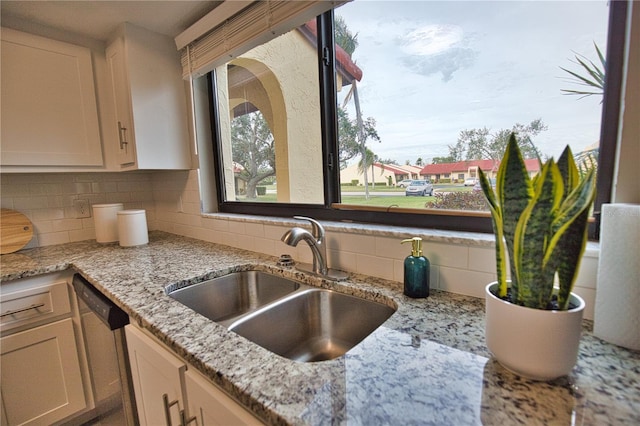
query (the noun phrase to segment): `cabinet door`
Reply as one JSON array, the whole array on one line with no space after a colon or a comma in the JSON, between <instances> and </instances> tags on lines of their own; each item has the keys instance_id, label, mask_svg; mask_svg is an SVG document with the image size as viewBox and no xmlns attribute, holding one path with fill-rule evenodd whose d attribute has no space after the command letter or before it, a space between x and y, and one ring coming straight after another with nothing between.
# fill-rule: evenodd
<instances>
[{"instance_id":1,"label":"cabinet door","mask_svg":"<svg viewBox=\"0 0 640 426\"><path fill-rule=\"evenodd\" d=\"M188 402L188 411L189 415L198 426L254 425L262 425L263 423L256 418L243 407L225 393L210 382L199 373L188 369L185 376L186 390Z\"/></svg>"},{"instance_id":2,"label":"cabinet door","mask_svg":"<svg viewBox=\"0 0 640 426\"><path fill-rule=\"evenodd\" d=\"M133 127L133 121L126 59L124 47L124 41L121 39L118 39L107 48L106 55L111 79L112 91L116 112L116 125L118 133L117 150L118 163L122 166L132 165L136 162L135 143L135 135Z\"/></svg>"},{"instance_id":3,"label":"cabinet door","mask_svg":"<svg viewBox=\"0 0 640 426\"><path fill-rule=\"evenodd\" d=\"M85 397L72 320L63 320L1 338L1 384L3 413L8 425L29 424L50 424L78 412L86 407Z\"/></svg>"},{"instance_id":4,"label":"cabinet door","mask_svg":"<svg viewBox=\"0 0 640 426\"><path fill-rule=\"evenodd\" d=\"M125 329L135 395L139 421L141 425L180 425L180 413L184 408L184 372L187 366L182 361L161 346L133 325L127 325Z\"/></svg>"},{"instance_id":5,"label":"cabinet door","mask_svg":"<svg viewBox=\"0 0 640 426\"><path fill-rule=\"evenodd\" d=\"M116 126L119 133L118 147L120 168L125 169L191 169L191 158L187 104L187 93L183 79L179 53L172 38L126 23L120 26L116 36L107 48L107 58L112 86L112 93L116 110Z\"/></svg>"},{"instance_id":6,"label":"cabinet door","mask_svg":"<svg viewBox=\"0 0 640 426\"><path fill-rule=\"evenodd\" d=\"M23 166L103 166L103 160L95 93L91 52L86 48L8 29L2 27L1 56L2 67L1 80L1 113L2 165Z\"/></svg>"}]
</instances>

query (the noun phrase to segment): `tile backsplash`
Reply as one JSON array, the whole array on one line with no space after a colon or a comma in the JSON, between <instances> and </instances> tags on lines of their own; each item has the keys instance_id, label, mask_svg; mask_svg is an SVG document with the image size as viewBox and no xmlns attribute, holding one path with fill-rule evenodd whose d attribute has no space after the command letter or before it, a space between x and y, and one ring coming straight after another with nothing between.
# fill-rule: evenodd
<instances>
[{"instance_id":1,"label":"tile backsplash","mask_svg":"<svg viewBox=\"0 0 640 426\"><path fill-rule=\"evenodd\" d=\"M275 256L289 254L299 262L312 262L311 252L305 243L292 248L280 241L282 234L294 224L291 220L248 218L230 215L201 215L198 176L197 171L156 171L152 172L51 174L1 174L2 207L14 209L26 214L34 223L35 235L27 247L42 246L95 238L93 218L77 219L73 201L80 198L88 199L91 204L122 202L126 208L146 209L149 230L155 229ZM328 264L333 268L403 282L403 261L408 253L408 247L400 245L400 240L412 236L416 229L351 226L344 224L327 224ZM423 234L425 254L431 261L431 286L438 289L483 298L485 285L495 279L495 262L492 238L481 234L476 240L467 236L460 238L453 233L417 229ZM575 290L588 303L584 318L593 319L598 258L597 244L587 250L582 262Z\"/></svg>"},{"instance_id":2,"label":"tile backsplash","mask_svg":"<svg viewBox=\"0 0 640 426\"><path fill-rule=\"evenodd\" d=\"M32 221L34 228L34 237L25 248L51 245L96 238L93 217L78 219L73 202L78 199L87 199L91 205L101 203L123 203L125 209L146 209L149 229L154 229L155 207L152 191L152 172L129 172L125 173L49 173L1 174L0 181L1 207L16 210L24 214Z\"/></svg>"}]
</instances>

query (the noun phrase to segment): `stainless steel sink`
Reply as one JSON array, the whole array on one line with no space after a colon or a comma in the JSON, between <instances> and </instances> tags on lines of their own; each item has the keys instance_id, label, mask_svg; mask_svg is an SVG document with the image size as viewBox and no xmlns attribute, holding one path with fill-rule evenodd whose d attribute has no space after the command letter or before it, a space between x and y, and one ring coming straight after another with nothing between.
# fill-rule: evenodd
<instances>
[{"instance_id":1,"label":"stainless steel sink","mask_svg":"<svg viewBox=\"0 0 640 426\"><path fill-rule=\"evenodd\" d=\"M231 325L229 329L265 348L284 357L298 361L309 362L333 359L342 355L360 342L377 328L395 312L393 308L379 303L328 290L316 289L307 289L242 318Z\"/></svg>"},{"instance_id":2,"label":"stainless steel sink","mask_svg":"<svg viewBox=\"0 0 640 426\"><path fill-rule=\"evenodd\" d=\"M262 271L237 272L172 291L167 290L168 295L204 316L223 325L232 331L277 354L296 361L309 362L327 360L341 356L375 330L394 313L395 309L383 304L325 289L321 289Z\"/></svg>"},{"instance_id":3,"label":"stainless steel sink","mask_svg":"<svg viewBox=\"0 0 640 426\"><path fill-rule=\"evenodd\" d=\"M242 271L215 278L170 292L170 296L204 316L216 322L223 322L255 310L288 294L298 289L300 285L298 282L259 271Z\"/></svg>"}]
</instances>

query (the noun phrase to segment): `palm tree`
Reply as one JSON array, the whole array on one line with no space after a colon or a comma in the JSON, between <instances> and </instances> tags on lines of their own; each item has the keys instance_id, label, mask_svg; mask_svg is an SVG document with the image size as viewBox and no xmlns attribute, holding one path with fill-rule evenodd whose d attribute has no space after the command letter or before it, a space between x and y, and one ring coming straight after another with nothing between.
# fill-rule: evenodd
<instances>
[{"instance_id":1,"label":"palm tree","mask_svg":"<svg viewBox=\"0 0 640 426\"><path fill-rule=\"evenodd\" d=\"M366 139L362 117L356 80L351 81L351 88L349 92L346 96L343 102L343 108L353 98L356 112L357 132L357 139L360 146L361 162L364 161L366 163L367 154L366 143ZM335 21L335 25L336 43L346 51L351 57L358 45L357 34L353 34L347 27L346 23L342 17L338 16ZM369 200L369 193L367 173L365 171L364 175L365 199Z\"/></svg>"},{"instance_id":2,"label":"palm tree","mask_svg":"<svg viewBox=\"0 0 640 426\"><path fill-rule=\"evenodd\" d=\"M590 60L585 56L574 52L574 56L575 60L571 61L583 68L579 72L575 72L560 66L560 68L571 76L568 80L576 84L589 87L587 89L579 90L561 89L565 94L581 96L581 98L594 95L602 95L604 91L606 61L601 51L594 41L594 45L600 63L599 65ZM579 73L584 72L584 74Z\"/></svg>"}]
</instances>

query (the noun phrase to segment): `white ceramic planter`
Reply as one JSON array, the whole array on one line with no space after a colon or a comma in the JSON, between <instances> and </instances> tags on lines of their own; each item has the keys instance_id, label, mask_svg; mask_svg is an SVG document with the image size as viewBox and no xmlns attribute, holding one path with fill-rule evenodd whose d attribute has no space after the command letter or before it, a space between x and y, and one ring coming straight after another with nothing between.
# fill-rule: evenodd
<instances>
[{"instance_id":1,"label":"white ceramic planter","mask_svg":"<svg viewBox=\"0 0 640 426\"><path fill-rule=\"evenodd\" d=\"M486 313L485 335L487 347L497 361L507 369L526 378L545 381L568 375L576 364L581 334L583 313L585 306L584 300L572 292L570 302L578 307L565 311L548 311L528 308L512 304L494 296L491 290L499 285L496 281L485 287Z\"/></svg>"}]
</instances>

